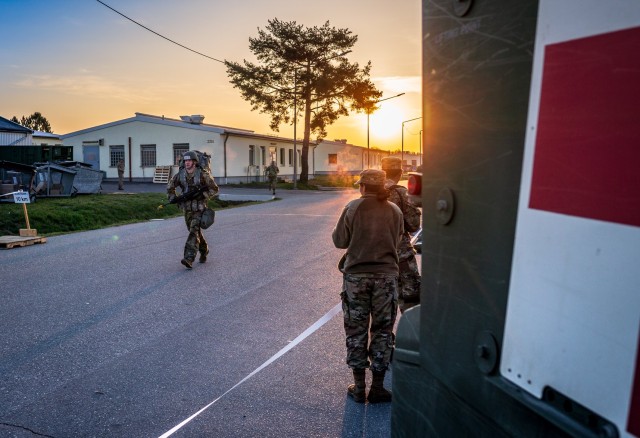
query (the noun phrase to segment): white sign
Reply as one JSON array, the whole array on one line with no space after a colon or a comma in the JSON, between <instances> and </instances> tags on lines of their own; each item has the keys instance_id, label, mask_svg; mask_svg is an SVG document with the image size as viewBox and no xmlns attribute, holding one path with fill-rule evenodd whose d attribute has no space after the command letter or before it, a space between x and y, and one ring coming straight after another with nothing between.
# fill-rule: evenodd
<instances>
[{"instance_id":1,"label":"white sign","mask_svg":"<svg viewBox=\"0 0 640 438\"><path fill-rule=\"evenodd\" d=\"M15 192L13 193L14 201L15 203L19 203L23 204L30 203L30 198L29 193L21 191L19 192Z\"/></svg>"}]
</instances>

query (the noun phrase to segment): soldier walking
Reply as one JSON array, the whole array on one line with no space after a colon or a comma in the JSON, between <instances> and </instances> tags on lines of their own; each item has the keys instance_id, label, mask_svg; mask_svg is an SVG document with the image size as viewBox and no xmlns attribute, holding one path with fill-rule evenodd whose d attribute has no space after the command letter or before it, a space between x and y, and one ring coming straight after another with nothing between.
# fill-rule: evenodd
<instances>
[{"instance_id":1,"label":"soldier walking","mask_svg":"<svg viewBox=\"0 0 640 438\"><path fill-rule=\"evenodd\" d=\"M415 256L416 252L411 243L410 233L417 232L421 225L421 212L409 199L406 188L397 184L402 176L401 159L397 157L383 157L381 165L386 174L385 188L390 192L389 200L398 206L403 214L404 232L398 246L399 270L398 302L401 313L420 303L421 277Z\"/></svg>"},{"instance_id":2,"label":"soldier walking","mask_svg":"<svg viewBox=\"0 0 640 438\"><path fill-rule=\"evenodd\" d=\"M124 178L125 164L124 159L121 158L118 162L117 164L118 180L118 190L124 190Z\"/></svg>"},{"instance_id":3,"label":"soldier walking","mask_svg":"<svg viewBox=\"0 0 640 438\"><path fill-rule=\"evenodd\" d=\"M168 200L172 201L176 196L176 187L180 187L183 193L202 187L209 187L206 191L194 199L178 204L179 208L184 211L185 222L189 232L184 249L184 255L181 262L187 269L191 269L198 251L200 254L199 263L206 262L209 251L208 245L201 230L202 215L207 206L207 200L217 195L219 189L209 171L199 165L197 153L188 150L183 156L184 165L172 178L167 187Z\"/></svg>"},{"instance_id":4,"label":"soldier walking","mask_svg":"<svg viewBox=\"0 0 640 438\"><path fill-rule=\"evenodd\" d=\"M343 273L343 286L341 294L347 350L347 364L352 370L355 383L348 386L348 395L360 404L367 400L371 403L390 402L393 395L383 387L385 374L388 369L395 341L393 328L397 313L398 243L403 233L403 222L402 213L396 205L387 201L390 192L384 189L385 171L369 169L362 172L359 180L361 197L348 203L344 209L332 233L334 246L348 250L339 267ZM366 395L365 371L368 367L372 373L372 386Z\"/></svg>"},{"instance_id":5,"label":"soldier walking","mask_svg":"<svg viewBox=\"0 0 640 438\"><path fill-rule=\"evenodd\" d=\"M270 164L265 170L265 172L267 175L269 183L269 190L271 190L273 195L275 195L277 176L279 172L279 169L276 164L275 161L272 160Z\"/></svg>"}]
</instances>

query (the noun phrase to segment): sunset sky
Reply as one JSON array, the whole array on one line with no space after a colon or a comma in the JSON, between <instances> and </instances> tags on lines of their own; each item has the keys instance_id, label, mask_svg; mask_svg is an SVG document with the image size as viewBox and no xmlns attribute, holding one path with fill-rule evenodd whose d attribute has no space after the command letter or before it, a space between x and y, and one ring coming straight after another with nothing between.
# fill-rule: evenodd
<instances>
[{"instance_id":1,"label":"sunset sky","mask_svg":"<svg viewBox=\"0 0 640 438\"><path fill-rule=\"evenodd\" d=\"M133 116L137 112L176 118L182 115L203 114L207 123L254 130L259 133L293 137L293 127L281 125L279 134L270 130L268 116L254 111L229 82L224 65L175 45L131 22L94 0L0 0L0 117L27 116L38 110L47 118L56 134L63 134ZM347 59L363 66L370 60L373 66L370 77L386 98L403 92L407 94L381 103L379 110L370 117L370 145L387 149L400 148L403 121L421 116L421 0L321 0L101 0L106 4L160 34L203 54L222 60L255 60L248 48L249 40L273 18L309 26L321 26L328 20L333 27L350 29L359 39ZM367 146L366 115L353 113L329 127L327 139L346 138L350 143ZM421 120L404 124L404 150L418 151Z\"/></svg>"}]
</instances>

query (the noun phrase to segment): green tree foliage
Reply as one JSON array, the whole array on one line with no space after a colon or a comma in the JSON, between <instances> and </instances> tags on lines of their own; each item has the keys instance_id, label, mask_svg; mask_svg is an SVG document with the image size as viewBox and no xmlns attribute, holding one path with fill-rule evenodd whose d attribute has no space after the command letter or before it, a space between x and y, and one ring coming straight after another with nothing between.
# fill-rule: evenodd
<instances>
[{"instance_id":1,"label":"green tree foliage","mask_svg":"<svg viewBox=\"0 0 640 438\"><path fill-rule=\"evenodd\" d=\"M363 112L375 110L375 102L382 94L370 80L371 61L362 68L356 63L350 63L344 55L355 45L357 38L350 30L331 27L328 21L321 27L305 27L294 22L285 22L275 19L269 20L265 30L259 30L258 37L249 39L249 47L259 63L253 63L246 60L241 63L225 61L230 82L239 89L243 98L252 104L252 109L271 115L270 128L277 132L281 123L294 124L294 100L296 117L303 119L302 167L300 173L300 182L308 182L308 161L310 137L313 132L318 142L327 135L326 128L342 116L347 116L350 111Z\"/></svg>"},{"instance_id":2,"label":"green tree foliage","mask_svg":"<svg viewBox=\"0 0 640 438\"><path fill-rule=\"evenodd\" d=\"M28 117L23 116L19 122L16 116L11 117L11 122L17 123L27 128L37 131L52 133L52 130L50 124L46 118L39 112L35 112Z\"/></svg>"}]
</instances>

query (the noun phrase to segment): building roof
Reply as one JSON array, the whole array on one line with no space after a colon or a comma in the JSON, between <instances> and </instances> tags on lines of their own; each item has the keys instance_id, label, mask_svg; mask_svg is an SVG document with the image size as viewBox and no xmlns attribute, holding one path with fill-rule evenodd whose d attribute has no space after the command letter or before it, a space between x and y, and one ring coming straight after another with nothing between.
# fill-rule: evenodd
<instances>
[{"instance_id":1,"label":"building roof","mask_svg":"<svg viewBox=\"0 0 640 438\"><path fill-rule=\"evenodd\" d=\"M100 125L61 135L60 138L64 139L123 124L135 122L139 122L156 124L205 131L214 132L221 134L225 132L234 133L253 133L253 131L237 128L233 128L222 126L202 123L204 116L182 116L181 119L174 119L163 116L157 116L136 112L134 117L128 118Z\"/></svg>"},{"instance_id":2,"label":"building roof","mask_svg":"<svg viewBox=\"0 0 640 438\"><path fill-rule=\"evenodd\" d=\"M33 137L39 137L48 138L59 139L60 137L58 134L50 133L42 131L33 131Z\"/></svg>"},{"instance_id":3,"label":"building roof","mask_svg":"<svg viewBox=\"0 0 640 438\"><path fill-rule=\"evenodd\" d=\"M29 134L33 132L32 130L22 126L22 125L12 122L12 121L0 116L0 132L15 132L20 133Z\"/></svg>"}]
</instances>

